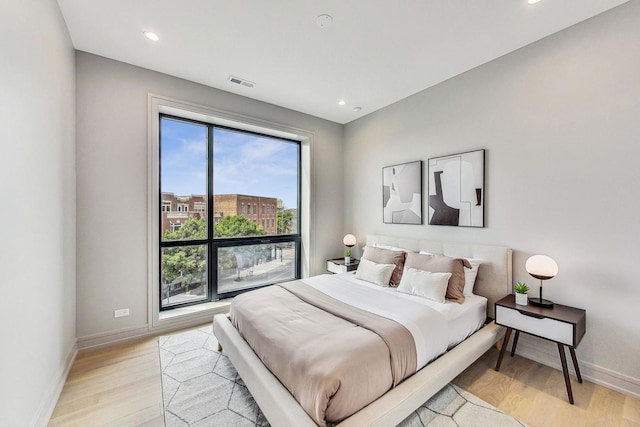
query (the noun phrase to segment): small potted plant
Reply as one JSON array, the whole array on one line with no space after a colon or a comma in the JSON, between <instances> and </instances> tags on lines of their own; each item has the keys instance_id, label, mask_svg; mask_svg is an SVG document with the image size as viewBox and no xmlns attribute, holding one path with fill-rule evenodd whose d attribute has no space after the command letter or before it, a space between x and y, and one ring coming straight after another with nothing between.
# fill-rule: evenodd
<instances>
[{"instance_id":1,"label":"small potted plant","mask_svg":"<svg viewBox=\"0 0 640 427\"><path fill-rule=\"evenodd\" d=\"M351 254L350 250L346 250L344 254L345 265L350 264L351 261L350 256L351 258Z\"/></svg>"},{"instance_id":2,"label":"small potted plant","mask_svg":"<svg viewBox=\"0 0 640 427\"><path fill-rule=\"evenodd\" d=\"M528 303L528 298L527 294L529 290L529 288L526 284L521 282L517 282L514 288L516 293L515 294L516 304L519 305L527 305Z\"/></svg>"}]
</instances>

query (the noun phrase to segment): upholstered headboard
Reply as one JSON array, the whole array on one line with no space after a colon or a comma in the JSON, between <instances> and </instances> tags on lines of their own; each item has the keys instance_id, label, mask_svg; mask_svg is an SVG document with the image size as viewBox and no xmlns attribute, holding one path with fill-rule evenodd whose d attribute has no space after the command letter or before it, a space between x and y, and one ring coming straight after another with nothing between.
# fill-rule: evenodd
<instances>
[{"instance_id":1,"label":"upholstered headboard","mask_svg":"<svg viewBox=\"0 0 640 427\"><path fill-rule=\"evenodd\" d=\"M413 239L379 235L367 235L367 245L372 246L376 243L397 247L416 252L422 251L454 257L479 258L483 260L478 270L474 289L474 293L488 298L487 313L489 317L494 318L494 303L508 294L512 293L512 250L506 247L468 243L447 242L424 239Z\"/></svg>"}]
</instances>

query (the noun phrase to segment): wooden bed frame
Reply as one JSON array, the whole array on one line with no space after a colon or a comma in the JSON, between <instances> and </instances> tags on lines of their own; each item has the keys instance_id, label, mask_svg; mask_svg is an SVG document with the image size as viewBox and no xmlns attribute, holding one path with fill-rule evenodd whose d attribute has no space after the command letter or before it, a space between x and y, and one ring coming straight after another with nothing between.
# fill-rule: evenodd
<instances>
[{"instance_id":1,"label":"wooden bed frame","mask_svg":"<svg viewBox=\"0 0 640 427\"><path fill-rule=\"evenodd\" d=\"M504 335L504 330L492 321L465 340L429 364L373 402L337 425L341 427L358 426L382 426L397 425L481 356ZM227 316L220 314L213 318L214 333L225 352L235 367L260 408L272 426L317 426L288 391L264 365L230 322ZM420 250L451 256L482 259L473 293L488 297L487 313L489 318L494 318L494 303L512 291L512 250L505 247L400 238L376 235L367 235L367 244L372 245L376 243L416 251Z\"/></svg>"}]
</instances>

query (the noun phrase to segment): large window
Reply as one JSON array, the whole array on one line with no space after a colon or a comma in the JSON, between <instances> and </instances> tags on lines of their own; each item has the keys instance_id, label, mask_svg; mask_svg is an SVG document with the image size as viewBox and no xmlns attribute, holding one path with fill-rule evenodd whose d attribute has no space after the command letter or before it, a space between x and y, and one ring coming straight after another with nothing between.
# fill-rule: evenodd
<instances>
[{"instance_id":1,"label":"large window","mask_svg":"<svg viewBox=\"0 0 640 427\"><path fill-rule=\"evenodd\" d=\"M160 202L158 210L160 229L160 310L227 297L249 289L300 277L300 233L298 229L300 190L300 142L208 124L166 115L160 115ZM263 206L273 206L273 214ZM175 211L169 206L178 206Z\"/></svg>"}]
</instances>

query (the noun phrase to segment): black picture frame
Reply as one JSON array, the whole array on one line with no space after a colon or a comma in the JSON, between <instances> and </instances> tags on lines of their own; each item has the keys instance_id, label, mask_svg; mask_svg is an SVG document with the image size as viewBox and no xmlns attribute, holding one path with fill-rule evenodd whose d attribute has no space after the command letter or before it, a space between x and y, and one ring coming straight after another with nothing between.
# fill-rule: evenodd
<instances>
[{"instance_id":1,"label":"black picture frame","mask_svg":"<svg viewBox=\"0 0 640 427\"><path fill-rule=\"evenodd\" d=\"M423 164L422 160L389 166L382 167L383 194L383 222L393 224L415 224L419 225L423 224L422 205Z\"/></svg>"},{"instance_id":2,"label":"black picture frame","mask_svg":"<svg viewBox=\"0 0 640 427\"><path fill-rule=\"evenodd\" d=\"M428 159L428 225L441 225L484 228L485 204L485 149L432 158Z\"/></svg>"}]
</instances>

